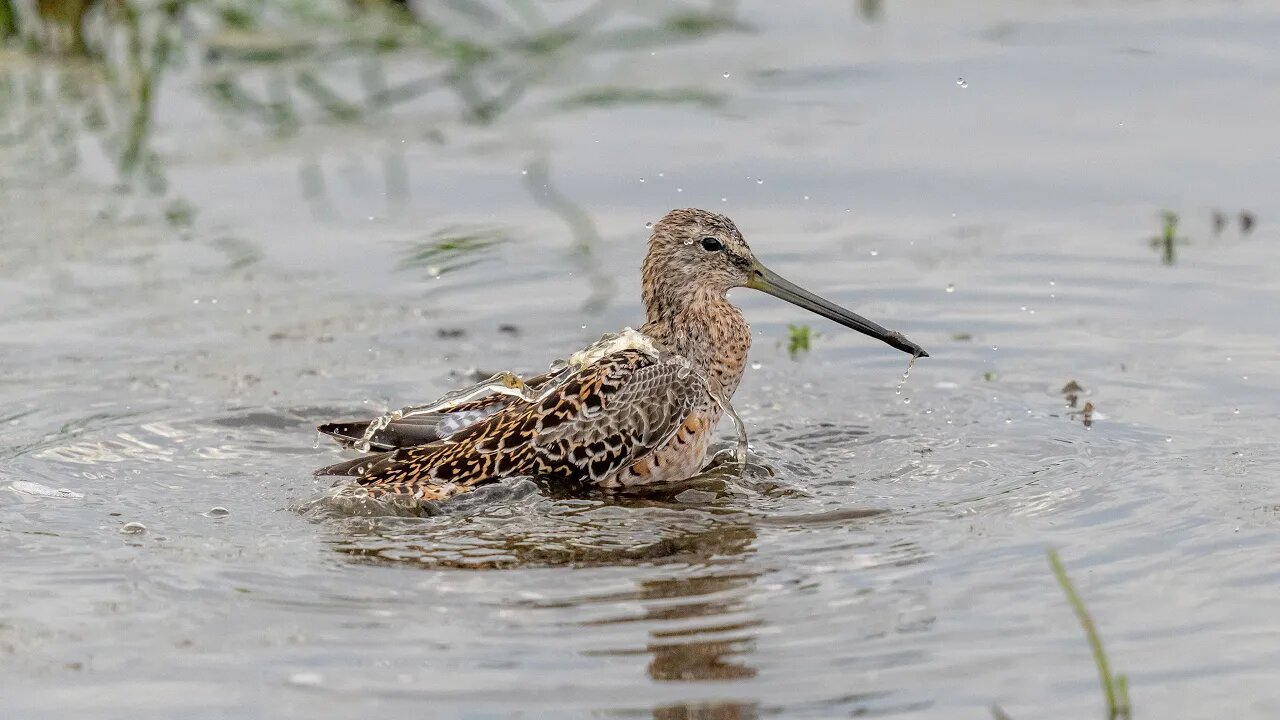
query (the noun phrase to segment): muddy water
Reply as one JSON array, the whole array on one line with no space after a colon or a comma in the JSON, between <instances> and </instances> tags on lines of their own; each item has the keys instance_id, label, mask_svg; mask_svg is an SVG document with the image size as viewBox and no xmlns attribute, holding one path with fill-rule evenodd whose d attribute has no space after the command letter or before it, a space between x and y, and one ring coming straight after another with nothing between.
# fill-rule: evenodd
<instances>
[{"instance_id":1,"label":"muddy water","mask_svg":"<svg viewBox=\"0 0 1280 720\"><path fill-rule=\"evenodd\" d=\"M682 7L614 6L583 21L580 38L532 58L510 49L463 81L431 85L451 61L413 48L378 55L321 47L276 61L240 52L254 42L205 35L155 82L155 103L136 167L119 166L134 108L82 67L6 54L0 174L0 414L6 433L0 448L0 709L5 717L345 717L367 713L470 717L986 717L996 702L1014 717L1099 717L1102 705L1088 648L1043 556L1057 547L1091 608L1141 717L1273 717L1280 709L1277 592L1280 283L1274 128L1280 127L1280 12L1264 3L891 3L793 7L760 2L720 6L730 22L669 18ZM756 334L752 367L734 403L750 430L752 470L632 498L570 498L534 491L439 518L367 517L309 503L326 488L309 471L340 456L313 438L314 423L430 400L482 371L544 367L551 359L640 318L637 271L647 222L674 206L702 206L734 216L761 258L781 273L912 337L930 350L898 392L905 357L765 296L736 291ZM519 21L443 16L460 35L524 37ZM810 351L788 355L788 325L808 323ZM1163 210L1179 214L1170 245L1161 240ZM317 100L316 76L347 104ZM550 7L551 24L585 8Z\"/></svg>"}]
</instances>

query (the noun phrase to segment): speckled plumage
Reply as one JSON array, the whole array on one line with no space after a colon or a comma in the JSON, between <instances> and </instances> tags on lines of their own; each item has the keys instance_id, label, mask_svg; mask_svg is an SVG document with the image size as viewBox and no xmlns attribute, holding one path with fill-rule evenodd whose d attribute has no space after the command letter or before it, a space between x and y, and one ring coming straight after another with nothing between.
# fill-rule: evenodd
<instances>
[{"instance_id":1,"label":"speckled plumage","mask_svg":"<svg viewBox=\"0 0 1280 720\"><path fill-rule=\"evenodd\" d=\"M581 366L568 366L525 382L535 401L507 395L491 395L440 411L402 417L370 435L366 448L380 451L318 470L317 475L350 475L374 496L394 492L436 501L505 477L534 476L612 487L682 479L700 470L719 419L741 380L750 344L750 330L740 311L726 300L727 290L738 286L763 287L765 270L754 258L737 227L726 217L698 209L673 210L654 226L641 273L646 320L639 332L648 339L641 347L623 346ZM319 429L349 447L362 438L369 422L323 424ZM925 352L894 332L886 342L921 356Z\"/></svg>"}]
</instances>

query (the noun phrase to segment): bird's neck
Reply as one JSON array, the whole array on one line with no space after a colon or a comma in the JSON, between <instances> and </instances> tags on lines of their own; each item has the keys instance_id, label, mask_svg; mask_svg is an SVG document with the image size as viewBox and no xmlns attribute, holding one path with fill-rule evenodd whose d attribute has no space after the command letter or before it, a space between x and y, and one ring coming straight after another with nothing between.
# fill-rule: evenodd
<instances>
[{"instance_id":1,"label":"bird's neck","mask_svg":"<svg viewBox=\"0 0 1280 720\"><path fill-rule=\"evenodd\" d=\"M745 368L750 342L750 329L738 308L731 304L724 295L708 289L686 293L654 292L647 286L644 293L647 320L641 330L669 350L683 356L705 373L722 399L728 401L737 389Z\"/></svg>"}]
</instances>

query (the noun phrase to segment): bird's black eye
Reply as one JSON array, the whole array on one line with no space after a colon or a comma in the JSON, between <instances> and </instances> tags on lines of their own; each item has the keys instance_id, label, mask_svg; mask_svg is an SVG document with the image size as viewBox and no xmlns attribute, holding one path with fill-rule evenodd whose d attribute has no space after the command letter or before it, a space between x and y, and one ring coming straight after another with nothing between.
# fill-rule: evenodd
<instances>
[{"instance_id":1,"label":"bird's black eye","mask_svg":"<svg viewBox=\"0 0 1280 720\"><path fill-rule=\"evenodd\" d=\"M701 244L705 251L716 252L724 249L724 245L716 238L708 236L701 239Z\"/></svg>"}]
</instances>

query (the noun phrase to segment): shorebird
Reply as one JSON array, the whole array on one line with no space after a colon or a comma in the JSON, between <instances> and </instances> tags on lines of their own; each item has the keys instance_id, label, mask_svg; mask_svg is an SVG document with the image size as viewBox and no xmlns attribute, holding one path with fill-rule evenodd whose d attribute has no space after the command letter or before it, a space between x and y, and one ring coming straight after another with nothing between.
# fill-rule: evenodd
<instances>
[{"instance_id":1,"label":"shorebird","mask_svg":"<svg viewBox=\"0 0 1280 720\"><path fill-rule=\"evenodd\" d=\"M731 288L746 287L763 291L884 342L917 358L929 353L904 337L787 281L759 262L730 218L700 209L674 209L653 226L642 270L642 294L647 319L640 329L610 336L536 377L525 380L504 372L487 382L446 396L435 404L406 409L372 421L334 422L317 429L366 455L316 470L317 475L350 475L373 496L406 495L429 501L445 499L487 483L518 475L570 481L606 488L682 480L702 470L716 428L742 378L751 337L747 322L725 295Z\"/></svg>"}]
</instances>

